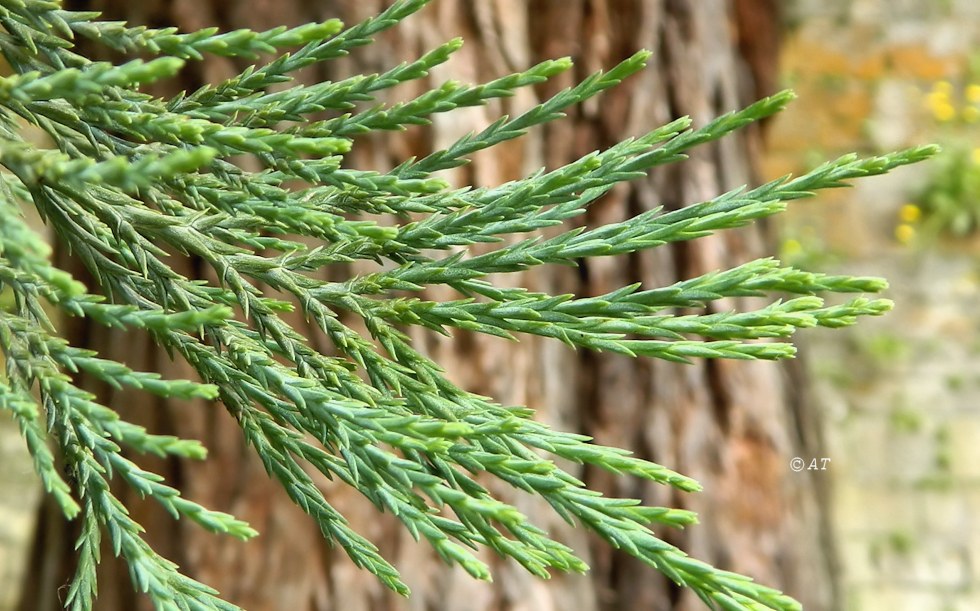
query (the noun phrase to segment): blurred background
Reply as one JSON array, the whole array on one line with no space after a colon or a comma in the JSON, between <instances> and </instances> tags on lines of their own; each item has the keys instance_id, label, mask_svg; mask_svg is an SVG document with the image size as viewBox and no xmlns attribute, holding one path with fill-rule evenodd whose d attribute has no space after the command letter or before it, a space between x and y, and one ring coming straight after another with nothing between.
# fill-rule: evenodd
<instances>
[{"instance_id":1,"label":"blurred background","mask_svg":"<svg viewBox=\"0 0 980 611\"><path fill-rule=\"evenodd\" d=\"M702 200L734 186L801 172L844 153L874 154L933 141L944 146L940 158L797 203L772 223L619 262L592 261L582 269L527 273L519 281L539 289L594 294L636 280L656 286L767 254L811 271L885 276L895 311L841 331L810 330L797 335L802 355L794 364L715 363L686 366L582 355L533 339L517 348L478 337L455 342L417 338L462 384L506 402L527 403L558 428L588 432L604 443L622 445L702 480L707 491L690 499L588 471L579 475L606 492L699 510L703 524L684 533L665 533L668 540L717 565L750 574L801 599L809 610L980 610L980 311L976 308L980 269L980 4L969 0L569 0L437 0L378 44L305 78L316 79L383 69L459 34L468 41L459 59L430 79L486 80L552 56L573 55L577 73L491 108L468 110L437 122L430 140L414 132L389 140L360 142L353 161L375 169L448 142L506 112L514 113L645 46L657 52L649 70L555 124L449 177L457 183L493 184L563 162L688 113L699 123L778 89L792 87L800 99L764 126L703 149L682 167L662 170L589 210L588 223L610 222L663 202L669 209ZM591 578L560 578L546 586L500 564L496 587L474 584L432 560L346 492L325 485L331 499L394 558L419 596L404 604L318 544L304 517L260 482L261 468L249 463L230 419L201 423L170 405L149 416L129 407L131 417L160 431L202 438L213 451L208 469L172 464L150 466L181 481L194 499L248 519L265 535L246 548L173 526L142 507L151 537L187 570L252 610L496 609L673 610L702 608L665 581L576 532L564 531L533 504L520 505L582 551L595 570ZM70 573L72 536L43 503L21 440L9 419L0 418L0 611L57 609L57 589ZM65 3L142 24L257 29L341 15L349 25L389 4L383 1L153 1L137 3L104 1ZM139 609L119 568L106 569L99 609ZM223 60L190 68L186 88L233 75L243 67ZM213 484L234 469L247 474L250 494ZM133 398L105 391L105 402L124 410ZM822 469L793 471L794 456ZM95 339L113 357L113 335ZM167 369L148 356L142 368Z\"/></svg>"},{"instance_id":2,"label":"blurred background","mask_svg":"<svg viewBox=\"0 0 980 611\"><path fill-rule=\"evenodd\" d=\"M807 269L884 276L890 281L894 312L840 332L816 332L802 337L814 408L822 413L833 493L830 505L837 544L844 609L980 610L980 317L977 306L980 252L980 4L973 2L794 0L784 8L785 35L780 52L780 80L799 94L799 99L773 123L764 163L767 178L800 171L820 161L852 151L871 154L927 142L940 143L944 152L934 160L796 205L780 219L781 259Z\"/></svg>"}]
</instances>

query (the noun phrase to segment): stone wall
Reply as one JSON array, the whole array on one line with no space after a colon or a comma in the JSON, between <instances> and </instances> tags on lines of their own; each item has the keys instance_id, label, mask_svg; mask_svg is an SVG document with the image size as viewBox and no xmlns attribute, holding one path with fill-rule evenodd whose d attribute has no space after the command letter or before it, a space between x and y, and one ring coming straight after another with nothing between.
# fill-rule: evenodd
<instances>
[{"instance_id":1,"label":"stone wall","mask_svg":"<svg viewBox=\"0 0 980 611\"><path fill-rule=\"evenodd\" d=\"M974 236L953 239L941 232L926 234L920 208L909 203L936 171L932 162L873 179L809 203L794 204L783 223L783 258L815 270L886 276L893 284L888 296L897 302L893 313L845 332L807 333L805 359L814 379L812 407L825 411L835 523L847 611L980 610L980 316L978 282L980 243ZM968 1L796 0L788 11L789 25L782 61L783 81L798 92L799 100L771 126L767 178L806 169L811 163L852 151L868 154L933 141L951 148L980 145L980 111L972 110L979 56L971 53L980 41L980 3Z\"/></svg>"}]
</instances>

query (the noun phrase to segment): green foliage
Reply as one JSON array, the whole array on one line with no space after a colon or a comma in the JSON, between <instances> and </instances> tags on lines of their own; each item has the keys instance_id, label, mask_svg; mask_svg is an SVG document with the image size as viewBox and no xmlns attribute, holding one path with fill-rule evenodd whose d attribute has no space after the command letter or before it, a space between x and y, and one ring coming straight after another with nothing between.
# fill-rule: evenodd
<instances>
[{"instance_id":1,"label":"green foliage","mask_svg":"<svg viewBox=\"0 0 980 611\"><path fill-rule=\"evenodd\" d=\"M883 280L805 273L767 258L663 287L628 286L600 296L553 295L491 285L487 276L591 257L619 255L700 237L775 214L796 198L930 156L928 147L867 159L846 156L803 175L738 190L671 212L656 210L616 223L540 238L533 233L575 217L618 183L642 176L653 167L682 160L687 151L780 110L793 96L784 92L694 129L686 117L557 169L494 187L453 189L432 173L466 163L467 155L521 135L644 68L645 51L516 117L505 117L422 159L410 159L386 174L344 168L342 158L364 133L429 124L434 114L477 105L543 81L571 66L562 58L477 86L450 82L403 103L372 106L373 93L426 75L461 45L458 39L386 72L308 86L280 87L296 70L343 55L423 7L427 0L398 0L380 16L345 30L336 20L287 30L180 33L99 21L96 13L68 12L46 0L0 0L0 49L15 73L0 81L0 287L12 296L0 314L0 345L6 360L0 406L18 422L42 482L69 519L81 520L78 569L64 602L72 609L92 609L102 540L129 563L134 585L160 609L235 609L210 588L185 576L143 541L140 528L109 489L114 477L209 531L247 539L257 533L236 518L200 507L131 460L123 450L200 459L206 451L196 442L153 434L124 420L74 383L76 371L166 397L218 399L234 415L269 473L349 558L399 593L408 593L395 568L328 503L306 471L311 468L350 485L453 563L482 580L491 574L472 550L487 547L545 578L550 570L585 571L585 563L476 481L489 476L544 499L565 519L588 529L694 591L712 608L796 609L796 602L745 577L714 569L657 538L650 527L682 527L696 522L693 513L598 495L551 460L559 458L696 492L697 482L663 467L535 422L527 408L506 407L460 389L414 347L402 328L417 324L441 333L462 329L512 338L525 333L554 338L574 347L683 361L693 358L779 359L793 355L792 345L779 340L806 326L840 327L890 309L889 301L858 296L840 305L824 306L820 293L876 293L885 287ZM54 311L110 326L141 329L195 368L205 383L163 379L67 344L47 316ZM139 92L139 86L174 76L184 62L210 54L251 58L286 47L299 48L228 80L167 100ZM21 217L22 206L32 206L98 280L100 296L52 265L49 248ZM788 294L756 311L673 316L672 308L703 309L721 298ZM78 36L120 51L164 56L117 66L91 62L73 51ZM320 354L279 315L297 307L331 339L335 353ZM221 280L219 285L183 277L166 263L166 249L201 258ZM309 272L356 260L379 263L376 271L341 282L322 282ZM454 288L461 298L437 303L411 295L432 284ZM529 236L476 256L465 247L519 234ZM229 161L241 152L255 155L263 169L248 173ZM44 130L55 148L44 148L25 137L26 124ZM362 336L344 320L363 320L370 337ZM298 234L320 242L312 251L293 238ZM371 219L379 214L397 214L397 225Z\"/></svg>"},{"instance_id":2,"label":"green foliage","mask_svg":"<svg viewBox=\"0 0 980 611\"><path fill-rule=\"evenodd\" d=\"M921 225L923 233L932 238L953 237L964 237L974 235L980 230L980 150L973 150L961 147L953 147L937 158L932 170L921 191L915 199L921 211Z\"/></svg>"}]
</instances>

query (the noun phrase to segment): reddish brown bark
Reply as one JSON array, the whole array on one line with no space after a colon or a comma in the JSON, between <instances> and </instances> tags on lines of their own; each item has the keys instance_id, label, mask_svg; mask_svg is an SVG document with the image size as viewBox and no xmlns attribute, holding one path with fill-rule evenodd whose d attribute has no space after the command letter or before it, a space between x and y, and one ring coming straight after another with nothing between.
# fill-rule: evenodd
<instances>
[{"instance_id":1,"label":"reddish brown bark","mask_svg":"<svg viewBox=\"0 0 980 611\"><path fill-rule=\"evenodd\" d=\"M813 424L787 395L783 369L772 363L700 362L690 366L573 351L556 343L530 338L518 345L459 333L453 340L418 333L416 338L459 384L507 403L529 404L554 427L593 434L600 443L625 447L700 479L707 491L699 495L678 495L662 487L590 471L583 474L589 484L608 493L697 510L703 523L686 531L661 534L697 557L787 590L812 609L831 609L834 588L815 483L787 469L789 458L813 447ZM541 60L570 54L577 62L575 71L502 102L438 117L432 129L366 138L356 144L353 163L378 170L444 145L506 113L516 113L594 71L609 67L642 47L656 52L650 69L570 113L569 117L477 158L448 176L455 184L497 184L545 166L554 167L687 113L699 124L746 103L772 86L775 58L774 3L763 0L438 0L378 42L303 78L328 78L389 67L459 34L467 43L452 63L433 72L429 85L448 78L482 82ZM349 489L325 482L328 499L395 562L416 594L408 602L395 597L321 541L316 529L267 478L242 441L232 418L215 405L169 405L100 388L107 402L153 430L202 439L212 452L205 464L150 461L148 467L171 476L190 498L249 520L263 535L249 544L211 537L127 496L153 544L192 575L218 588L228 599L251 610L539 610L693 609L701 604L645 566L568 527L538 503L514 496L521 509L582 552L593 568L592 574L538 582L513 564L492 559L496 574L494 585L475 583L458 571L449 570ZM594 295L637 281L657 287L766 254L761 226L623 258L587 261L578 269L539 269L502 279L537 290ZM658 170L632 186L619 188L591 208L583 222L593 225L621 220L659 205L674 208L702 200L752 180L757 138L751 130L695 151L686 163ZM156 0L152 2L107 2L111 15L153 25L176 24L186 30L212 25L261 28L340 15L349 24L383 9L382 0L308 2L301 0L254 1ZM30 584L23 609L46 611L57 607L52 595L69 576L71 541L58 521L45 518L39 532L36 579ZM190 375L153 348L99 329L77 328L71 338L139 368ZM105 561L98 609L141 609L120 565ZM236 72L233 62L218 59L193 70L192 81L215 80ZM413 96L408 86L393 95Z\"/></svg>"}]
</instances>

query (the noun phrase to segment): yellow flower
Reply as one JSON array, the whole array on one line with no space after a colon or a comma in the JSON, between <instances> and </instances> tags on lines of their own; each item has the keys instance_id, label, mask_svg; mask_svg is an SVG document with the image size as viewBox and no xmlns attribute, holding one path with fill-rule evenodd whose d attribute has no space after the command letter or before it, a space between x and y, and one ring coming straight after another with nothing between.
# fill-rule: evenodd
<instances>
[{"instance_id":1,"label":"yellow flower","mask_svg":"<svg viewBox=\"0 0 980 611\"><path fill-rule=\"evenodd\" d=\"M798 240L790 238L786 240L782 243L782 257L790 257L799 254L802 250L802 245Z\"/></svg>"},{"instance_id":2,"label":"yellow flower","mask_svg":"<svg viewBox=\"0 0 980 611\"><path fill-rule=\"evenodd\" d=\"M965 94L967 100L972 103L980 103L980 84L971 84L966 87Z\"/></svg>"},{"instance_id":3,"label":"yellow flower","mask_svg":"<svg viewBox=\"0 0 980 611\"><path fill-rule=\"evenodd\" d=\"M942 104L949 104L951 101L950 96L946 91L930 91L926 96L926 103L931 107Z\"/></svg>"},{"instance_id":4,"label":"yellow flower","mask_svg":"<svg viewBox=\"0 0 980 611\"><path fill-rule=\"evenodd\" d=\"M974 106L968 106L963 109L962 114L964 120L968 123L975 123L980 117L980 109Z\"/></svg>"},{"instance_id":5,"label":"yellow flower","mask_svg":"<svg viewBox=\"0 0 980 611\"><path fill-rule=\"evenodd\" d=\"M971 159L974 165L980 165L980 148L974 148L971 153Z\"/></svg>"},{"instance_id":6,"label":"yellow flower","mask_svg":"<svg viewBox=\"0 0 980 611\"><path fill-rule=\"evenodd\" d=\"M953 88L949 81L941 80L943 81L937 81L933 86L933 92L941 92L947 94L951 93Z\"/></svg>"},{"instance_id":7,"label":"yellow flower","mask_svg":"<svg viewBox=\"0 0 980 611\"><path fill-rule=\"evenodd\" d=\"M918 221L921 217L921 210L918 205L911 203L907 203L902 206L899 211L899 219L905 224L912 224Z\"/></svg>"},{"instance_id":8,"label":"yellow flower","mask_svg":"<svg viewBox=\"0 0 980 611\"><path fill-rule=\"evenodd\" d=\"M941 122L946 122L951 120L956 117L956 112L947 89L940 89L937 85L926 97L926 104L935 119Z\"/></svg>"},{"instance_id":9,"label":"yellow flower","mask_svg":"<svg viewBox=\"0 0 980 611\"><path fill-rule=\"evenodd\" d=\"M902 223L897 225L894 232L895 238L899 243L905 245L911 242L915 236L916 230L910 224Z\"/></svg>"},{"instance_id":10,"label":"yellow flower","mask_svg":"<svg viewBox=\"0 0 980 611\"><path fill-rule=\"evenodd\" d=\"M932 106L933 117L940 122L948 122L952 120L956 117L956 109L949 103L943 103Z\"/></svg>"}]
</instances>

